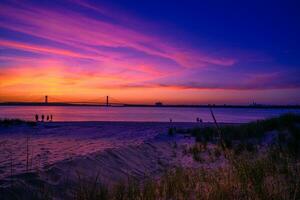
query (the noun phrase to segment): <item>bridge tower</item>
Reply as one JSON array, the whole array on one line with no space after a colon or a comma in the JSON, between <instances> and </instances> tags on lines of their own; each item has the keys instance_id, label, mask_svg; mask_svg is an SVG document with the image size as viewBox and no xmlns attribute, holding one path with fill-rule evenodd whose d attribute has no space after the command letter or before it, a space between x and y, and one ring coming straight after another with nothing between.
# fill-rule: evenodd
<instances>
[{"instance_id":1,"label":"bridge tower","mask_svg":"<svg viewBox=\"0 0 300 200\"><path fill-rule=\"evenodd\" d=\"M48 96L46 94L45 99L45 104L49 103L48 102Z\"/></svg>"}]
</instances>

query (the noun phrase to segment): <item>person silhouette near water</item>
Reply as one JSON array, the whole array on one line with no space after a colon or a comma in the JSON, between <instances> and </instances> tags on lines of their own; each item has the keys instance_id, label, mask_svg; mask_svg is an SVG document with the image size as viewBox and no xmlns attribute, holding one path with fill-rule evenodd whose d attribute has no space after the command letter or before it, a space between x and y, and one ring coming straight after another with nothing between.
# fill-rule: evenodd
<instances>
[{"instance_id":1,"label":"person silhouette near water","mask_svg":"<svg viewBox=\"0 0 300 200\"><path fill-rule=\"evenodd\" d=\"M49 115L47 115L47 121L49 121Z\"/></svg>"},{"instance_id":2,"label":"person silhouette near water","mask_svg":"<svg viewBox=\"0 0 300 200\"><path fill-rule=\"evenodd\" d=\"M53 118L52 114L51 113L50 118L51 123Z\"/></svg>"},{"instance_id":3,"label":"person silhouette near water","mask_svg":"<svg viewBox=\"0 0 300 200\"><path fill-rule=\"evenodd\" d=\"M44 115L42 115L41 118L42 118L42 122L44 122Z\"/></svg>"},{"instance_id":4,"label":"person silhouette near water","mask_svg":"<svg viewBox=\"0 0 300 200\"><path fill-rule=\"evenodd\" d=\"M39 118L38 114L35 115L36 122L38 122Z\"/></svg>"}]
</instances>

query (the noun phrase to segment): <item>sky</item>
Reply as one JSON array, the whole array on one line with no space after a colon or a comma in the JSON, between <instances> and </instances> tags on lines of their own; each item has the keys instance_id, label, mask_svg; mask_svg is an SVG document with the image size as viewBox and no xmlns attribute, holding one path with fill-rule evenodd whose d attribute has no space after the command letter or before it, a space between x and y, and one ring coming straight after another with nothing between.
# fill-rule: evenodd
<instances>
[{"instance_id":1,"label":"sky","mask_svg":"<svg viewBox=\"0 0 300 200\"><path fill-rule=\"evenodd\" d=\"M149 1L125 0L98 1L78 0L26 1L1 0L0 5L0 102L9 101L42 101L46 94L50 101L83 101L104 102L107 95L116 101L124 103L143 103L152 104L158 101L170 104L250 104L254 102L261 104L299 104L300 100L300 3L296 1L186 1L153 0Z\"/></svg>"}]
</instances>

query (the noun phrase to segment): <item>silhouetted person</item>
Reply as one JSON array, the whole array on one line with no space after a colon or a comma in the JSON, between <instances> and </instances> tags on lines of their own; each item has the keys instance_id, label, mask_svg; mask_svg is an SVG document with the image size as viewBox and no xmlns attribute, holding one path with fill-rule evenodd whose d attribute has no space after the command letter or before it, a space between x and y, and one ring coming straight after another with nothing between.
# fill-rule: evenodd
<instances>
[{"instance_id":1,"label":"silhouetted person","mask_svg":"<svg viewBox=\"0 0 300 200\"><path fill-rule=\"evenodd\" d=\"M49 115L47 115L47 121L49 121L50 117L49 119Z\"/></svg>"},{"instance_id":2,"label":"silhouetted person","mask_svg":"<svg viewBox=\"0 0 300 200\"><path fill-rule=\"evenodd\" d=\"M172 123L172 118L170 118L170 122Z\"/></svg>"},{"instance_id":3,"label":"silhouetted person","mask_svg":"<svg viewBox=\"0 0 300 200\"><path fill-rule=\"evenodd\" d=\"M51 113L50 117L51 123L53 118L52 114Z\"/></svg>"},{"instance_id":4,"label":"silhouetted person","mask_svg":"<svg viewBox=\"0 0 300 200\"><path fill-rule=\"evenodd\" d=\"M36 122L38 122L39 118L38 114L35 115Z\"/></svg>"},{"instance_id":5,"label":"silhouetted person","mask_svg":"<svg viewBox=\"0 0 300 200\"><path fill-rule=\"evenodd\" d=\"M44 115L42 115L41 118L42 118L42 122L44 122Z\"/></svg>"},{"instance_id":6,"label":"silhouetted person","mask_svg":"<svg viewBox=\"0 0 300 200\"><path fill-rule=\"evenodd\" d=\"M204 122L202 121L204 120L200 119L200 123Z\"/></svg>"},{"instance_id":7,"label":"silhouetted person","mask_svg":"<svg viewBox=\"0 0 300 200\"><path fill-rule=\"evenodd\" d=\"M199 123L200 120L198 116L196 119L196 121Z\"/></svg>"}]
</instances>

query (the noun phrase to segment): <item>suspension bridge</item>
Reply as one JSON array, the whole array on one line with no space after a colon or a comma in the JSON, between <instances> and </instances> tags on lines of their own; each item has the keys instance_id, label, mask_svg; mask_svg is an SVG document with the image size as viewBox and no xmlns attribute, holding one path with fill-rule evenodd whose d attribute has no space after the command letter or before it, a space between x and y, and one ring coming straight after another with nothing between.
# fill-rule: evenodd
<instances>
[{"instance_id":1,"label":"suspension bridge","mask_svg":"<svg viewBox=\"0 0 300 200\"><path fill-rule=\"evenodd\" d=\"M54 105L61 105L65 106L72 105L76 105L95 106L108 106L106 107L113 106L126 106L131 105L122 102L112 97L106 96L100 97L96 99L90 99L82 101L65 101L65 99L46 95L46 96L31 98L31 100L30 101L14 102L0 102L2 104L10 104L33 105L49 105L47 106Z\"/></svg>"},{"instance_id":2,"label":"suspension bridge","mask_svg":"<svg viewBox=\"0 0 300 200\"><path fill-rule=\"evenodd\" d=\"M122 106L131 107L154 107L152 106L161 107L206 107L211 108L209 107L232 108L260 108L267 109L265 108L280 109L300 109L300 105L258 105L260 104L255 105L249 104L251 105L217 105L213 104L213 105L209 104L187 105L183 104L171 105L166 105L159 102L154 103L156 104L134 104L126 103L122 102L117 99L110 96L103 96L96 99L91 99L80 101L67 101L63 98L60 98L56 96L50 96L46 95L38 97L34 96L26 96L31 101L3 101L2 102L0 98L0 106L12 105L37 106L94 106L117 107L124 107Z\"/></svg>"}]
</instances>

